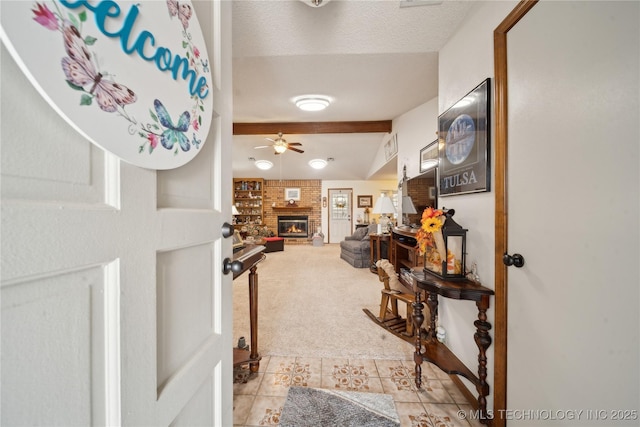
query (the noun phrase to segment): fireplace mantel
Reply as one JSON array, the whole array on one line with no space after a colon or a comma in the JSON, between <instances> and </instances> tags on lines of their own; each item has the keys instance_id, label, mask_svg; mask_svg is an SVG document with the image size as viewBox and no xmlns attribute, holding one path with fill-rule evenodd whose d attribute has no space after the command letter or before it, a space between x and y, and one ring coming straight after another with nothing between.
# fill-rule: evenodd
<instances>
[{"instance_id":1,"label":"fireplace mantel","mask_svg":"<svg viewBox=\"0 0 640 427\"><path fill-rule=\"evenodd\" d=\"M312 210L313 208L309 206L309 207L300 206L292 207L284 206L286 207L272 207L273 210Z\"/></svg>"}]
</instances>

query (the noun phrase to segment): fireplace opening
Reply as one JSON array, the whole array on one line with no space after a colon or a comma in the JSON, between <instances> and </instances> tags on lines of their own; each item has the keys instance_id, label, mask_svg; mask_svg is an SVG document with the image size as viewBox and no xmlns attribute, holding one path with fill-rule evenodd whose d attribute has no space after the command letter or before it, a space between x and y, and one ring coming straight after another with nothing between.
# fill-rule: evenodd
<instances>
[{"instance_id":1,"label":"fireplace opening","mask_svg":"<svg viewBox=\"0 0 640 427\"><path fill-rule=\"evenodd\" d=\"M282 237L299 238L304 238L308 237L308 216L278 216L278 236Z\"/></svg>"}]
</instances>

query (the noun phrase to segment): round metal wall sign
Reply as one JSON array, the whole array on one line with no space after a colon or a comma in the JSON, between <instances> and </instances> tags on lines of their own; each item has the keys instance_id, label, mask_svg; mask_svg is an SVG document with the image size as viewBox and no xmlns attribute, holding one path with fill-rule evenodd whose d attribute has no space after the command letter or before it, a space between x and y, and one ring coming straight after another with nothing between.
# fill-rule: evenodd
<instances>
[{"instance_id":1,"label":"round metal wall sign","mask_svg":"<svg viewBox=\"0 0 640 427\"><path fill-rule=\"evenodd\" d=\"M62 117L94 144L116 155L126 162L149 169L171 169L184 165L196 156L203 147L211 125L213 94L209 61L202 31L190 1L133 1L94 0L4 1L0 3L2 40L22 70L41 94Z\"/></svg>"}]
</instances>

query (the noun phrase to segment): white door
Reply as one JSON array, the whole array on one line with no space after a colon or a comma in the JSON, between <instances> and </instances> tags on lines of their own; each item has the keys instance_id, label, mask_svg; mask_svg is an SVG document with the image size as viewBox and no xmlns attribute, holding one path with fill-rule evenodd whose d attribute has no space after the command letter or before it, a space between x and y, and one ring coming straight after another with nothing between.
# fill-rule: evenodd
<instances>
[{"instance_id":1,"label":"white door","mask_svg":"<svg viewBox=\"0 0 640 427\"><path fill-rule=\"evenodd\" d=\"M639 286L639 126L639 7L637 2L539 2L508 34L509 138L508 169L508 252L523 254L525 262L523 268L508 267L508 337L507 408L514 410L539 409L566 416L553 424L576 425L605 416L602 425L621 424L628 425L638 423L639 379ZM508 424L531 425L543 424L543 419L513 416ZM584 410L578 422L578 413L565 415L571 411Z\"/></svg>"},{"instance_id":2,"label":"white door","mask_svg":"<svg viewBox=\"0 0 640 427\"><path fill-rule=\"evenodd\" d=\"M207 40L212 66L215 119L203 151L191 162L178 170L157 172L128 165L90 144L61 119L29 83L2 46L2 117L2 165L1 398L2 425L118 426L232 425L232 388L231 277L221 275L223 257L231 255L231 243L221 237L222 222L230 220L231 173L227 159L231 156L230 2L201 2L193 2Z\"/></svg>"},{"instance_id":3,"label":"white door","mask_svg":"<svg viewBox=\"0 0 640 427\"><path fill-rule=\"evenodd\" d=\"M344 240L345 237L352 234L352 189L329 189L329 214L328 243L338 243Z\"/></svg>"}]
</instances>

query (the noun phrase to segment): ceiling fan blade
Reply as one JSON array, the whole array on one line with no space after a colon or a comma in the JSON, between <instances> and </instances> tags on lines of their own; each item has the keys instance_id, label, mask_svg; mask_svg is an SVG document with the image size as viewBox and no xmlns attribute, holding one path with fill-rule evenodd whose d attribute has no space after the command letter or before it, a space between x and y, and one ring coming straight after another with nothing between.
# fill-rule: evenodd
<instances>
[{"instance_id":1,"label":"ceiling fan blade","mask_svg":"<svg viewBox=\"0 0 640 427\"><path fill-rule=\"evenodd\" d=\"M275 143L276 141L273 139L266 137L264 138L267 140Z\"/></svg>"},{"instance_id":2,"label":"ceiling fan blade","mask_svg":"<svg viewBox=\"0 0 640 427\"><path fill-rule=\"evenodd\" d=\"M286 147L290 150L300 153L304 153L304 151L296 148L290 147Z\"/></svg>"},{"instance_id":3,"label":"ceiling fan blade","mask_svg":"<svg viewBox=\"0 0 640 427\"><path fill-rule=\"evenodd\" d=\"M258 149L272 147L272 145L264 145L262 146L258 146L254 147L254 149Z\"/></svg>"},{"instance_id":4,"label":"ceiling fan blade","mask_svg":"<svg viewBox=\"0 0 640 427\"><path fill-rule=\"evenodd\" d=\"M288 144L288 145L299 146L303 145L302 144L298 142L291 142L289 143Z\"/></svg>"}]
</instances>

